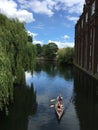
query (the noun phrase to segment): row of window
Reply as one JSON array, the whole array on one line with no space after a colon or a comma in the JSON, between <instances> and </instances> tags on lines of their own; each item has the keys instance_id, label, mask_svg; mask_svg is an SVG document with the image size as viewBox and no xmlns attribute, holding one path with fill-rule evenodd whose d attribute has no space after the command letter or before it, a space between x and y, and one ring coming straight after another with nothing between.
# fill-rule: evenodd
<instances>
[{"instance_id":1,"label":"row of window","mask_svg":"<svg viewBox=\"0 0 98 130\"><path fill-rule=\"evenodd\" d=\"M91 17L95 12L95 0L92 4L91 9ZM85 16L85 21L87 24L88 20L88 11ZM83 29L83 24L84 20L82 20L81 22L81 26Z\"/></svg>"},{"instance_id":2,"label":"row of window","mask_svg":"<svg viewBox=\"0 0 98 130\"><path fill-rule=\"evenodd\" d=\"M92 16L95 12L95 1L94 1L91 8L91 14Z\"/></svg>"},{"instance_id":3,"label":"row of window","mask_svg":"<svg viewBox=\"0 0 98 130\"><path fill-rule=\"evenodd\" d=\"M85 39L84 41L85 47L87 47L84 51L85 51L85 59L86 61L87 59L87 52L88 48L87 50L88 46L89 46L89 62L88 60L89 68L88 66L89 70L91 70L92 72L93 66L92 68L93 64L93 58L95 58L94 55L95 49L94 44L95 46L95 27L92 26L89 31L89 34L85 34L84 33L86 33L86 29L87 31L88 29L89 28L85 28L85 31L85 32L82 32L83 31L82 28L84 27L84 23L86 26L85 22L86 24L91 16L92 19L92 17L95 13L96 9L95 11L96 7L96 0L94 0L94 2L88 7L91 7L87 10L84 10L88 12L85 13L85 15L84 19L81 15L81 17L77 23L75 32L76 34L76 42L77 46L76 44L77 53L78 53L79 49L79 48L84 49L81 47L83 46L79 47L81 45L77 43L79 43L83 41L80 41L84 39L83 38ZM81 59L77 59L77 63L80 62L81 62L81 63L78 63L82 65L82 64L82 60L84 60L82 57L84 55L82 54L83 52L83 50L81 50L81 53L77 54L77 58L81 57L82 58ZM98 71L98 62L97 60L96 71L97 73ZM80 36L81 33L81 38L77 36ZM83 34L84 34L83 37L82 38L82 33ZM84 66L86 67L86 63Z\"/></svg>"},{"instance_id":4,"label":"row of window","mask_svg":"<svg viewBox=\"0 0 98 130\"><path fill-rule=\"evenodd\" d=\"M95 43L95 27L94 27L90 29L89 33L85 35L82 39L82 42L80 38L79 40L77 36L76 40L76 44L78 44L75 46L79 47L80 45L81 50L81 54L80 51L77 51L77 55L79 59L78 59L77 63L79 61L81 61L80 65L81 64L82 66L82 61L83 63L84 62L83 55L84 57L83 52L85 55L85 60L87 60L87 52L88 54L87 50L89 49L89 62L88 60L89 64L89 70L92 70L92 66L93 62L91 59L95 57L92 56L94 56L95 46L94 47ZM85 47L85 49L82 47L84 43ZM84 66L86 67L86 63ZM97 71L98 73L98 69L97 67ZM81 42L81 46L80 44ZM79 49L78 47L77 49ZM84 39L86 40L83 40ZM79 56L80 55L82 56ZM82 58L79 58L80 57Z\"/></svg>"}]
</instances>

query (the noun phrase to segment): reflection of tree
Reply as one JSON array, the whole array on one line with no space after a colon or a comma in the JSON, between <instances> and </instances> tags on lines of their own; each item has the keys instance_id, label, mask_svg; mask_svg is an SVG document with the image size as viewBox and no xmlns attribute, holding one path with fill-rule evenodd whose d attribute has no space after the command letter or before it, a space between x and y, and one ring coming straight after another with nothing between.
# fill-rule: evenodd
<instances>
[{"instance_id":1,"label":"reflection of tree","mask_svg":"<svg viewBox=\"0 0 98 130\"><path fill-rule=\"evenodd\" d=\"M35 71L38 72L45 71L48 75L52 77L57 75L58 73L62 78L63 76L66 80L70 80L73 79L73 66L65 66L57 65L57 63L56 62L46 61L48 62L44 61L46 62L42 61L44 62L37 62L36 65Z\"/></svg>"},{"instance_id":2,"label":"reflection of tree","mask_svg":"<svg viewBox=\"0 0 98 130\"><path fill-rule=\"evenodd\" d=\"M41 66L43 67L42 70L44 71L49 75L52 77L56 75L57 71L57 68L55 62L47 62Z\"/></svg>"},{"instance_id":3,"label":"reflection of tree","mask_svg":"<svg viewBox=\"0 0 98 130\"><path fill-rule=\"evenodd\" d=\"M19 86L15 87L14 95L15 99L15 101L13 105L12 105L9 111L9 115L6 120L5 123L5 125L0 125L2 129L6 130L10 129L8 130L27 130L28 121L29 115L31 115L35 113L37 108L36 96L36 92L35 94L33 86L32 84L31 87L20 87L22 86L17 87ZM6 124L6 128L5 126Z\"/></svg>"},{"instance_id":4,"label":"reflection of tree","mask_svg":"<svg viewBox=\"0 0 98 130\"><path fill-rule=\"evenodd\" d=\"M69 65L70 66L58 66L59 74L63 76L66 80L70 80L73 79L74 75L73 70L73 66Z\"/></svg>"},{"instance_id":5,"label":"reflection of tree","mask_svg":"<svg viewBox=\"0 0 98 130\"><path fill-rule=\"evenodd\" d=\"M98 122L97 124L98 118L98 92L97 94L98 90L98 81L97 81L86 74L82 72L81 71L76 69L75 72L74 89L76 94L75 101L76 110L80 121L80 126L81 130L98 130Z\"/></svg>"},{"instance_id":6,"label":"reflection of tree","mask_svg":"<svg viewBox=\"0 0 98 130\"><path fill-rule=\"evenodd\" d=\"M44 71L51 76L57 75L56 74L57 70L56 67L56 63L54 62L50 62L46 61L48 62L44 61L46 62L42 61L43 62L40 61L36 63L36 66L35 71L37 72Z\"/></svg>"},{"instance_id":7,"label":"reflection of tree","mask_svg":"<svg viewBox=\"0 0 98 130\"><path fill-rule=\"evenodd\" d=\"M36 62L35 69L34 69L37 73L41 72L42 66L41 68L41 63L40 62Z\"/></svg>"}]
</instances>

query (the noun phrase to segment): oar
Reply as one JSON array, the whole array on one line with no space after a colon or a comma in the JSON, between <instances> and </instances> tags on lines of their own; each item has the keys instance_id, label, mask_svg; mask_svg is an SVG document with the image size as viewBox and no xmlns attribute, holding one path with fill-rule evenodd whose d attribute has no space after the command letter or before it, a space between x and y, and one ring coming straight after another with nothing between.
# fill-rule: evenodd
<instances>
[{"instance_id":1,"label":"oar","mask_svg":"<svg viewBox=\"0 0 98 130\"><path fill-rule=\"evenodd\" d=\"M53 102L57 99L51 99L50 102Z\"/></svg>"},{"instance_id":2,"label":"oar","mask_svg":"<svg viewBox=\"0 0 98 130\"><path fill-rule=\"evenodd\" d=\"M53 98L55 99L51 99L50 102L52 103L57 99ZM54 108L54 104L52 104L51 103L50 108Z\"/></svg>"},{"instance_id":3,"label":"oar","mask_svg":"<svg viewBox=\"0 0 98 130\"><path fill-rule=\"evenodd\" d=\"M55 105L50 105L50 108L53 108L54 106Z\"/></svg>"},{"instance_id":4,"label":"oar","mask_svg":"<svg viewBox=\"0 0 98 130\"><path fill-rule=\"evenodd\" d=\"M50 102L53 102L57 99L55 98L53 99L51 99ZM63 99L62 95L61 98Z\"/></svg>"}]
</instances>

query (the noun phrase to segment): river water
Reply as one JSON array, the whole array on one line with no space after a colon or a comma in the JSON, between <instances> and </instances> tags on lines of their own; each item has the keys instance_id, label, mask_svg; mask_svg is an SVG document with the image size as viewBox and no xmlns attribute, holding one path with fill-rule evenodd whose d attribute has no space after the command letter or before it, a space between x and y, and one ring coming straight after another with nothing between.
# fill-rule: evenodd
<instances>
[{"instance_id":1,"label":"river water","mask_svg":"<svg viewBox=\"0 0 98 130\"><path fill-rule=\"evenodd\" d=\"M81 71L71 66L66 66L60 67L55 64L55 63L48 62L42 63L40 62L36 64L36 67L33 74L29 73L31 72L26 72L26 83L27 85L23 87L19 86L15 87L15 93L14 91L15 99L14 105L11 106L9 110L9 115L6 117L2 116L2 118L0 118L0 129L3 130L55 130L98 130L98 122L97 124L98 118L98 81L95 80L90 77ZM55 100L56 98L60 93L63 97L64 106L65 108L64 113L61 119L62 120L58 120L55 110L56 109L52 106L55 105Z\"/></svg>"}]
</instances>

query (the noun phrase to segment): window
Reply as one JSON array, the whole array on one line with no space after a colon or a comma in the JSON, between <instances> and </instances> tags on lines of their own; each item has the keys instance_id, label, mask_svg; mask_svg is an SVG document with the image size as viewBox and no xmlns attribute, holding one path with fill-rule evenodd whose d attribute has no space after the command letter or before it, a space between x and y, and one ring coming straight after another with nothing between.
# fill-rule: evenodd
<instances>
[{"instance_id":1,"label":"window","mask_svg":"<svg viewBox=\"0 0 98 130\"><path fill-rule=\"evenodd\" d=\"M81 22L81 26L83 29L83 19Z\"/></svg>"},{"instance_id":2,"label":"window","mask_svg":"<svg viewBox=\"0 0 98 130\"><path fill-rule=\"evenodd\" d=\"M88 22L88 13L86 13L86 16L85 21Z\"/></svg>"},{"instance_id":3,"label":"window","mask_svg":"<svg viewBox=\"0 0 98 130\"><path fill-rule=\"evenodd\" d=\"M95 1L94 1L91 8L91 14L92 16L95 12Z\"/></svg>"},{"instance_id":4,"label":"window","mask_svg":"<svg viewBox=\"0 0 98 130\"><path fill-rule=\"evenodd\" d=\"M92 31L93 35L92 33L93 37L92 38L93 49L93 53L94 55L95 47L95 28L93 28Z\"/></svg>"},{"instance_id":5,"label":"window","mask_svg":"<svg viewBox=\"0 0 98 130\"><path fill-rule=\"evenodd\" d=\"M90 31L90 41L92 41L92 28Z\"/></svg>"},{"instance_id":6,"label":"window","mask_svg":"<svg viewBox=\"0 0 98 130\"><path fill-rule=\"evenodd\" d=\"M91 60L89 63L89 70L91 70Z\"/></svg>"},{"instance_id":7,"label":"window","mask_svg":"<svg viewBox=\"0 0 98 130\"><path fill-rule=\"evenodd\" d=\"M92 51L91 47L92 48L91 44L90 46L90 57L92 55L91 51Z\"/></svg>"}]
</instances>

